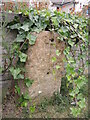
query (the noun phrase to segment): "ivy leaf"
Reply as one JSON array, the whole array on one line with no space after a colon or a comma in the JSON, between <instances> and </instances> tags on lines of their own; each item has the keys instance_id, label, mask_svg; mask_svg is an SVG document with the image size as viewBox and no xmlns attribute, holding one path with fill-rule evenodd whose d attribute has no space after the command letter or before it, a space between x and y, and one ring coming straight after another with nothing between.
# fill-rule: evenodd
<instances>
[{"instance_id":1,"label":"ivy leaf","mask_svg":"<svg viewBox=\"0 0 90 120\"><path fill-rule=\"evenodd\" d=\"M69 23L72 23L73 25L73 20L69 18L68 19L64 19Z\"/></svg>"},{"instance_id":2,"label":"ivy leaf","mask_svg":"<svg viewBox=\"0 0 90 120\"><path fill-rule=\"evenodd\" d=\"M37 20L38 22L38 17L40 16L36 15L38 16L33 16L36 22Z\"/></svg>"},{"instance_id":3,"label":"ivy leaf","mask_svg":"<svg viewBox=\"0 0 90 120\"><path fill-rule=\"evenodd\" d=\"M34 32L40 33L42 30L42 28L36 28L36 27L31 30Z\"/></svg>"},{"instance_id":4,"label":"ivy leaf","mask_svg":"<svg viewBox=\"0 0 90 120\"><path fill-rule=\"evenodd\" d=\"M77 34L73 34L75 35L72 35L69 37L73 39L77 37Z\"/></svg>"},{"instance_id":5,"label":"ivy leaf","mask_svg":"<svg viewBox=\"0 0 90 120\"><path fill-rule=\"evenodd\" d=\"M73 90L70 94L70 96L75 97L75 95L76 95L74 91Z\"/></svg>"},{"instance_id":6,"label":"ivy leaf","mask_svg":"<svg viewBox=\"0 0 90 120\"><path fill-rule=\"evenodd\" d=\"M28 94L29 93L26 93L23 95L24 99L29 100L30 98Z\"/></svg>"},{"instance_id":7,"label":"ivy leaf","mask_svg":"<svg viewBox=\"0 0 90 120\"><path fill-rule=\"evenodd\" d=\"M28 22L24 24L23 25L23 26L19 27L25 31L29 31L29 22Z\"/></svg>"},{"instance_id":8,"label":"ivy leaf","mask_svg":"<svg viewBox=\"0 0 90 120\"><path fill-rule=\"evenodd\" d=\"M17 79L24 79L24 75L23 74L19 74L17 77Z\"/></svg>"},{"instance_id":9,"label":"ivy leaf","mask_svg":"<svg viewBox=\"0 0 90 120\"><path fill-rule=\"evenodd\" d=\"M34 36L29 33L26 38L29 40L29 44L32 45L34 45L36 40L36 36Z\"/></svg>"},{"instance_id":10,"label":"ivy leaf","mask_svg":"<svg viewBox=\"0 0 90 120\"><path fill-rule=\"evenodd\" d=\"M85 100L85 98L81 99L78 103L78 104L81 109L86 107Z\"/></svg>"},{"instance_id":11,"label":"ivy leaf","mask_svg":"<svg viewBox=\"0 0 90 120\"><path fill-rule=\"evenodd\" d=\"M67 74L66 76L69 82L70 81L71 83L71 75L69 75Z\"/></svg>"},{"instance_id":12,"label":"ivy leaf","mask_svg":"<svg viewBox=\"0 0 90 120\"><path fill-rule=\"evenodd\" d=\"M56 54L58 57L61 53L60 54L59 50L56 50Z\"/></svg>"},{"instance_id":13,"label":"ivy leaf","mask_svg":"<svg viewBox=\"0 0 90 120\"><path fill-rule=\"evenodd\" d=\"M21 104L22 107L27 107L28 104L27 101L23 101Z\"/></svg>"},{"instance_id":14,"label":"ivy leaf","mask_svg":"<svg viewBox=\"0 0 90 120\"><path fill-rule=\"evenodd\" d=\"M52 60L52 62L55 62L56 61L56 57L53 57Z\"/></svg>"},{"instance_id":15,"label":"ivy leaf","mask_svg":"<svg viewBox=\"0 0 90 120\"><path fill-rule=\"evenodd\" d=\"M75 89L69 94L73 97L75 97L75 95L79 93L79 89L77 88Z\"/></svg>"},{"instance_id":16,"label":"ivy leaf","mask_svg":"<svg viewBox=\"0 0 90 120\"><path fill-rule=\"evenodd\" d=\"M12 11L10 10L7 12L12 13Z\"/></svg>"},{"instance_id":17,"label":"ivy leaf","mask_svg":"<svg viewBox=\"0 0 90 120\"><path fill-rule=\"evenodd\" d=\"M70 63L74 63L75 62L73 57L69 57L68 63L69 62Z\"/></svg>"},{"instance_id":18,"label":"ivy leaf","mask_svg":"<svg viewBox=\"0 0 90 120\"><path fill-rule=\"evenodd\" d=\"M21 70L20 68L16 68L16 69L13 67L12 67L9 69L15 80L16 78L17 80L17 76L20 74Z\"/></svg>"},{"instance_id":19,"label":"ivy leaf","mask_svg":"<svg viewBox=\"0 0 90 120\"><path fill-rule=\"evenodd\" d=\"M15 88L16 90L16 94L17 92L19 96L20 95L20 91L21 93L20 88L20 86L19 88L16 84Z\"/></svg>"},{"instance_id":20,"label":"ivy leaf","mask_svg":"<svg viewBox=\"0 0 90 120\"><path fill-rule=\"evenodd\" d=\"M71 113L74 117L78 117L76 116L80 115L81 109L80 108L76 108L74 107L69 109L71 109Z\"/></svg>"},{"instance_id":21,"label":"ivy leaf","mask_svg":"<svg viewBox=\"0 0 90 120\"><path fill-rule=\"evenodd\" d=\"M69 45L71 45L73 48L74 42L70 40L68 41Z\"/></svg>"},{"instance_id":22,"label":"ivy leaf","mask_svg":"<svg viewBox=\"0 0 90 120\"><path fill-rule=\"evenodd\" d=\"M78 78L76 81L76 83L79 89L85 84L85 80L84 82L83 80Z\"/></svg>"},{"instance_id":23,"label":"ivy leaf","mask_svg":"<svg viewBox=\"0 0 90 120\"><path fill-rule=\"evenodd\" d=\"M64 50L64 54L67 55L69 54L70 50L70 48L68 47Z\"/></svg>"},{"instance_id":24,"label":"ivy leaf","mask_svg":"<svg viewBox=\"0 0 90 120\"><path fill-rule=\"evenodd\" d=\"M29 87L33 84L34 81L29 79L30 78L26 78L25 81L26 86Z\"/></svg>"},{"instance_id":25,"label":"ivy leaf","mask_svg":"<svg viewBox=\"0 0 90 120\"><path fill-rule=\"evenodd\" d=\"M25 36L26 38L25 34L21 34L17 35L16 41L19 42L24 42Z\"/></svg>"},{"instance_id":26,"label":"ivy leaf","mask_svg":"<svg viewBox=\"0 0 90 120\"><path fill-rule=\"evenodd\" d=\"M56 65L56 68L57 70L61 68L60 67L59 65Z\"/></svg>"},{"instance_id":27,"label":"ivy leaf","mask_svg":"<svg viewBox=\"0 0 90 120\"><path fill-rule=\"evenodd\" d=\"M59 32L58 30L59 34L62 34L60 35L64 37L68 37L68 35L69 33L67 28L62 26L59 30Z\"/></svg>"},{"instance_id":28,"label":"ivy leaf","mask_svg":"<svg viewBox=\"0 0 90 120\"><path fill-rule=\"evenodd\" d=\"M80 68L77 70L82 73L84 71L82 70L84 69Z\"/></svg>"},{"instance_id":29,"label":"ivy leaf","mask_svg":"<svg viewBox=\"0 0 90 120\"><path fill-rule=\"evenodd\" d=\"M18 45L20 44L14 43L12 46L11 52L13 53L14 51L19 49L20 46Z\"/></svg>"},{"instance_id":30,"label":"ivy leaf","mask_svg":"<svg viewBox=\"0 0 90 120\"><path fill-rule=\"evenodd\" d=\"M69 64L67 64L66 71L67 69L67 74L68 74L71 75L69 74L74 75L75 73L74 68Z\"/></svg>"},{"instance_id":31,"label":"ivy leaf","mask_svg":"<svg viewBox=\"0 0 90 120\"><path fill-rule=\"evenodd\" d=\"M21 26L21 24L20 23L16 23L16 24L6 27L9 28L13 30L14 29L18 29L19 30Z\"/></svg>"},{"instance_id":32,"label":"ivy leaf","mask_svg":"<svg viewBox=\"0 0 90 120\"><path fill-rule=\"evenodd\" d=\"M25 53L19 52L19 57L21 62L26 62L27 56Z\"/></svg>"},{"instance_id":33,"label":"ivy leaf","mask_svg":"<svg viewBox=\"0 0 90 120\"><path fill-rule=\"evenodd\" d=\"M79 24L74 24L74 28L77 29L78 25Z\"/></svg>"},{"instance_id":34,"label":"ivy leaf","mask_svg":"<svg viewBox=\"0 0 90 120\"><path fill-rule=\"evenodd\" d=\"M24 33L26 32L22 29L21 28L18 32L20 33L18 34L21 34L26 35Z\"/></svg>"},{"instance_id":35,"label":"ivy leaf","mask_svg":"<svg viewBox=\"0 0 90 120\"><path fill-rule=\"evenodd\" d=\"M57 20L57 17L52 17L52 21L55 26L58 26L59 24Z\"/></svg>"},{"instance_id":36,"label":"ivy leaf","mask_svg":"<svg viewBox=\"0 0 90 120\"><path fill-rule=\"evenodd\" d=\"M79 89L77 88L75 89L74 90L75 94L78 94L79 93Z\"/></svg>"},{"instance_id":37,"label":"ivy leaf","mask_svg":"<svg viewBox=\"0 0 90 120\"><path fill-rule=\"evenodd\" d=\"M35 112L35 106L30 106L30 112L33 113Z\"/></svg>"},{"instance_id":38,"label":"ivy leaf","mask_svg":"<svg viewBox=\"0 0 90 120\"><path fill-rule=\"evenodd\" d=\"M20 102L18 103L22 103L24 98L22 93L21 95L18 101Z\"/></svg>"},{"instance_id":39,"label":"ivy leaf","mask_svg":"<svg viewBox=\"0 0 90 120\"><path fill-rule=\"evenodd\" d=\"M81 93L80 92L77 96L77 100L79 100L83 99L83 94Z\"/></svg>"}]
</instances>

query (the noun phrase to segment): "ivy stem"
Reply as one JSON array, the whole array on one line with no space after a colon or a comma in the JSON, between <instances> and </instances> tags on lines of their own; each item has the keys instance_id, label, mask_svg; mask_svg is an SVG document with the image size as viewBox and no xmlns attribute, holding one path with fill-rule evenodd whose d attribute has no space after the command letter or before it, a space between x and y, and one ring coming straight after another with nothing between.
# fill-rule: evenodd
<instances>
[{"instance_id":1,"label":"ivy stem","mask_svg":"<svg viewBox=\"0 0 90 120\"><path fill-rule=\"evenodd\" d=\"M79 42L80 54L83 55L82 50L80 44ZM82 57L81 56L82 64L82 68L84 68L84 62Z\"/></svg>"},{"instance_id":2,"label":"ivy stem","mask_svg":"<svg viewBox=\"0 0 90 120\"><path fill-rule=\"evenodd\" d=\"M77 99L76 94L74 98L76 106L78 106L77 101ZM74 91L76 88L74 81L73 79L73 85Z\"/></svg>"},{"instance_id":3,"label":"ivy stem","mask_svg":"<svg viewBox=\"0 0 90 120\"><path fill-rule=\"evenodd\" d=\"M75 58L75 56L72 50L70 49L71 54L72 52L72 56L74 59L74 61L76 61ZM73 78L73 87L74 91L76 88L75 83ZM75 94L74 100L77 107L77 98Z\"/></svg>"},{"instance_id":4,"label":"ivy stem","mask_svg":"<svg viewBox=\"0 0 90 120\"><path fill-rule=\"evenodd\" d=\"M14 52L12 58L10 58L10 63L6 69L2 71L3 75L2 73L2 77L10 67L11 66L14 59ZM27 41L27 39L26 39L19 49L19 52L23 47L24 45ZM16 65L16 63L18 59L18 58L17 56L16 61L14 65Z\"/></svg>"}]
</instances>

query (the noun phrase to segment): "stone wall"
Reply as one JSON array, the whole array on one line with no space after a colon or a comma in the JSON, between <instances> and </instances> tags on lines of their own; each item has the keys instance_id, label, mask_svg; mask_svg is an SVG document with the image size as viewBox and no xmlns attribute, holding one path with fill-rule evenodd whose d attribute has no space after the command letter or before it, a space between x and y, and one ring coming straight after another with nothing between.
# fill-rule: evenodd
<instances>
[{"instance_id":1,"label":"stone wall","mask_svg":"<svg viewBox=\"0 0 90 120\"><path fill-rule=\"evenodd\" d=\"M13 40L16 38L17 32L15 31L10 31L5 28L3 30L3 26L1 26L0 29L0 66L4 66L5 64L5 57L4 57L6 54L6 50L5 50L3 45L2 42L5 44L9 45L12 44ZM0 87L1 91L0 92L2 91L2 96L3 98L6 94L8 90L8 89L11 85L11 77L9 73L8 74L8 70L4 75L0 74ZM5 22L3 21L9 22L13 20L13 18L17 15L15 14L4 13L0 14L0 23ZM2 35L4 37L2 40ZM8 61L7 58L6 61Z\"/></svg>"}]
</instances>

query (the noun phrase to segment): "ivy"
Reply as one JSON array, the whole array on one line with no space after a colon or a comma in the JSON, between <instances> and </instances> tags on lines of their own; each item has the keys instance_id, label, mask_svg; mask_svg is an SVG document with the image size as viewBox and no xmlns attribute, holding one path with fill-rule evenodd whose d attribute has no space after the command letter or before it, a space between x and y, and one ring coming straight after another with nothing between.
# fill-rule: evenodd
<instances>
[{"instance_id":1,"label":"ivy","mask_svg":"<svg viewBox=\"0 0 90 120\"><path fill-rule=\"evenodd\" d=\"M60 67L59 65L56 65L56 68L57 70L61 68Z\"/></svg>"},{"instance_id":2,"label":"ivy","mask_svg":"<svg viewBox=\"0 0 90 120\"><path fill-rule=\"evenodd\" d=\"M26 38L29 40L29 44L32 45L34 45L36 40L36 36L34 36L29 33Z\"/></svg>"},{"instance_id":3,"label":"ivy","mask_svg":"<svg viewBox=\"0 0 90 120\"><path fill-rule=\"evenodd\" d=\"M52 60L52 62L56 62L56 57L53 57Z\"/></svg>"},{"instance_id":4,"label":"ivy","mask_svg":"<svg viewBox=\"0 0 90 120\"><path fill-rule=\"evenodd\" d=\"M17 36L12 45L8 58L10 59L10 63L6 69L6 70L1 71L4 73L9 69L12 75L15 80L22 79L24 79L24 82L27 87L29 87L33 84L33 80L28 79L30 78L25 78L24 74L25 74L24 70L23 72L20 65L24 64L26 61L28 56L26 54L26 49L27 51L29 45L34 45L37 37L32 34L33 32L37 32L38 33L43 30L48 30L52 32L57 32L59 35L58 40L60 41L64 41L66 45L66 46L63 52L65 56L66 57L62 60L67 64L65 66L67 82L67 86L68 88L70 87L69 94L71 97L72 102L76 103L75 104L71 109L71 114L75 117L79 116L81 112L85 107L85 99L83 95L80 90L87 82L87 77L84 73L85 66L85 61L88 50L88 37L87 20L86 18L77 16L78 15L72 15L55 11L53 12L46 10L39 11L32 8L30 9L22 10L20 11L24 17L25 19L23 23L21 22L20 17L15 18L13 21L7 24L7 28L13 30L17 30L18 32ZM27 103L30 98L29 99L28 93L24 94L21 94L20 89L18 85L16 85L15 88L16 88L16 92L19 94L20 98L20 105L26 107L27 105ZM52 59L51 60L54 65L57 61L57 60L56 56L58 57L62 53L58 50L56 50L56 54L57 55L52 57ZM57 65L56 65L52 71L54 76L55 76L56 70L59 70L61 66ZM31 106L30 108L30 112L33 113L35 110L35 106ZM77 68L77 61L80 60L80 61ZM13 60L16 63L14 64L13 65ZM71 89L70 85L72 85L72 89ZM55 47L56 47L56 45L52 45ZM78 53L75 51L78 50ZM87 61L86 64L88 64ZM77 60L76 58L77 56ZM19 62L19 66L18 64Z\"/></svg>"},{"instance_id":5,"label":"ivy","mask_svg":"<svg viewBox=\"0 0 90 120\"><path fill-rule=\"evenodd\" d=\"M80 116L81 110L82 109L74 107L72 108L71 109L71 115L72 113L74 117L77 117L79 114Z\"/></svg>"},{"instance_id":6,"label":"ivy","mask_svg":"<svg viewBox=\"0 0 90 120\"><path fill-rule=\"evenodd\" d=\"M61 53L60 54L59 50L56 50L56 54L58 57Z\"/></svg>"},{"instance_id":7,"label":"ivy","mask_svg":"<svg viewBox=\"0 0 90 120\"><path fill-rule=\"evenodd\" d=\"M25 81L26 86L29 87L33 84L34 81L29 79L30 78L26 78Z\"/></svg>"},{"instance_id":8,"label":"ivy","mask_svg":"<svg viewBox=\"0 0 90 120\"><path fill-rule=\"evenodd\" d=\"M25 53L19 52L19 57L21 62L26 62L27 56Z\"/></svg>"},{"instance_id":9,"label":"ivy","mask_svg":"<svg viewBox=\"0 0 90 120\"><path fill-rule=\"evenodd\" d=\"M21 92L20 87L19 88L16 84L15 89L15 91L19 96Z\"/></svg>"},{"instance_id":10,"label":"ivy","mask_svg":"<svg viewBox=\"0 0 90 120\"><path fill-rule=\"evenodd\" d=\"M16 40L16 42L24 42L25 36L24 34L18 34Z\"/></svg>"},{"instance_id":11,"label":"ivy","mask_svg":"<svg viewBox=\"0 0 90 120\"><path fill-rule=\"evenodd\" d=\"M30 106L30 112L33 113L35 112L35 106Z\"/></svg>"},{"instance_id":12,"label":"ivy","mask_svg":"<svg viewBox=\"0 0 90 120\"><path fill-rule=\"evenodd\" d=\"M19 28L25 31L25 32L28 31L29 31L30 23L28 22L24 22L23 26L22 26Z\"/></svg>"},{"instance_id":13,"label":"ivy","mask_svg":"<svg viewBox=\"0 0 90 120\"><path fill-rule=\"evenodd\" d=\"M21 75L20 72L21 74L21 69L20 68L16 68L12 67L9 69L14 78L14 79L18 79ZM23 78L23 77L22 76L22 78Z\"/></svg>"}]
</instances>

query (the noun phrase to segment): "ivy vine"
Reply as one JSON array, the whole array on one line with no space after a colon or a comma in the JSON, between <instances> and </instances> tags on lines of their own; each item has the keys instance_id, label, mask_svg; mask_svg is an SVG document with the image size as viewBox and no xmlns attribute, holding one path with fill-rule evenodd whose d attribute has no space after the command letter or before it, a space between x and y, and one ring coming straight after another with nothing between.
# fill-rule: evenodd
<instances>
[{"instance_id":1,"label":"ivy vine","mask_svg":"<svg viewBox=\"0 0 90 120\"><path fill-rule=\"evenodd\" d=\"M34 45L36 40L36 36L35 36L31 33L36 32L38 33L43 30L47 30L53 32L57 32L59 35L58 40L63 41L65 42L66 46L64 51L63 52L65 56L64 60L62 60L66 63L65 67L66 73L66 77L68 81L67 85L68 89L70 86L69 93L70 97L71 95L72 105L71 112L75 118L76 117L77 117L85 107L86 106L85 101L85 99L81 91L80 91L83 86L88 82L87 77L84 70L87 66L88 44L88 37L87 20L86 18L75 15L68 14L55 11L53 12L46 10L38 11L40 10L34 10L32 7L31 9L21 10L21 15L20 13L18 17L15 17L13 21L7 24L6 27L11 30L17 30L17 36L15 40L14 39L9 53L8 52L8 56L9 60L7 68L2 71L3 75L8 70L10 71L15 81L19 79L24 80L25 86L29 87L33 84L33 80L28 79L30 78L25 78L25 71L24 66L28 56L27 56L26 52L28 48L29 45ZM17 93L20 97L20 104L25 107L29 104L27 104L30 99L28 95L28 93L24 94L22 94L18 85L17 81L15 87ZM34 107L30 107L31 112L36 110L35 109L35 105ZM56 55L58 56L60 55L60 51L56 50ZM56 57L52 57L52 62L56 62ZM60 66L56 66L56 69L60 69ZM55 71L53 71L54 75ZM70 87L72 84L72 88Z\"/></svg>"}]
</instances>

